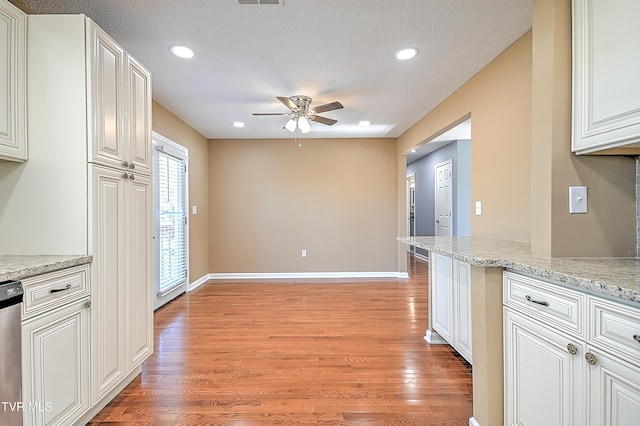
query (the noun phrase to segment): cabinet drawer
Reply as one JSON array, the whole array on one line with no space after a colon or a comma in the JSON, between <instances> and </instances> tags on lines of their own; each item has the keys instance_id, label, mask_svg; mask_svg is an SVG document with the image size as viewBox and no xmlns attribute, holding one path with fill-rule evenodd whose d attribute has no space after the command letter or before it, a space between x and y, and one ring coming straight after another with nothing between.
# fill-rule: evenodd
<instances>
[{"instance_id":1,"label":"cabinet drawer","mask_svg":"<svg viewBox=\"0 0 640 426\"><path fill-rule=\"evenodd\" d=\"M640 366L640 309L594 297L589 297L589 306L590 320L588 338L589 343Z\"/></svg>"},{"instance_id":2,"label":"cabinet drawer","mask_svg":"<svg viewBox=\"0 0 640 426\"><path fill-rule=\"evenodd\" d=\"M584 312L586 301L586 294L529 277L506 271L503 276L504 293L503 291L504 304L547 324L560 328L564 331L584 338L586 333L585 328Z\"/></svg>"},{"instance_id":3,"label":"cabinet drawer","mask_svg":"<svg viewBox=\"0 0 640 426\"><path fill-rule=\"evenodd\" d=\"M85 296L89 294L88 275L88 265L83 265L54 272L33 277L22 280L24 288L24 298L22 316L25 319L46 311L53 309L71 301Z\"/></svg>"}]
</instances>

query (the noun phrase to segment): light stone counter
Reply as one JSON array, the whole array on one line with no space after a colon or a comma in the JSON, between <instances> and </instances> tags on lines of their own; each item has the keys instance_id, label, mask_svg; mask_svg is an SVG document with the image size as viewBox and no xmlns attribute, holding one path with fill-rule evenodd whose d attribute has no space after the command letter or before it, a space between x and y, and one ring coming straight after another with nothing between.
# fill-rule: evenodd
<instances>
[{"instance_id":1,"label":"light stone counter","mask_svg":"<svg viewBox=\"0 0 640 426\"><path fill-rule=\"evenodd\" d=\"M4 256L0 255L0 282L10 280L20 280L31 276L38 275L59 270L89 263L91 262L93 256L64 256L42 255Z\"/></svg>"},{"instance_id":2,"label":"light stone counter","mask_svg":"<svg viewBox=\"0 0 640 426\"><path fill-rule=\"evenodd\" d=\"M398 237L398 241L409 245L449 256L476 266L485 267L501 267L581 288L590 291L633 302L640 303L640 260L636 258L539 258L531 255L530 245L526 243L481 237Z\"/></svg>"}]
</instances>

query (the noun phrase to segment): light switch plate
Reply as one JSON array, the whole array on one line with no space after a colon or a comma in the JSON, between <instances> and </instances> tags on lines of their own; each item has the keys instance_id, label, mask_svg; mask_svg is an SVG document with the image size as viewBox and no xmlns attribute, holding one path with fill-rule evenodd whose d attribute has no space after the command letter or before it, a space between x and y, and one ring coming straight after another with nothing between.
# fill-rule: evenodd
<instances>
[{"instance_id":1,"label":"light switch plate","mask_svg":"<svg viewBox=\"0 0 640 426\"><path fill-rule=\"evenodd\" d=\"M587 186L577 186L575 187L569 187L569 206L570 214L583 214L588 212L587 207Z\"/></svg>"},{"instance_id":2,"label":"light switch plate","mask_svg":"<svg viewBox=\"0 0 640 426\"><path fill-rule=\"evenodd\" d=\"M482 212L482 202L480 201L476 201L475 206L475 213L477 216L481 216Z\"/></svg>"}]
</instances>

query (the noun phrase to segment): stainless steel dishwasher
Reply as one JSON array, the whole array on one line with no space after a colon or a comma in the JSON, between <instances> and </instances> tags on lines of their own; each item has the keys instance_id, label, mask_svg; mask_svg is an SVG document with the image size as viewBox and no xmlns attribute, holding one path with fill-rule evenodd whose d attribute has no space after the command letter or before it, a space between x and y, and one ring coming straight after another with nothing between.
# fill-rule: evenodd
<instances>
[{"instance_id":1,"label":"stainless steel dishwasher","mask_svg":"<svg viewBox=\"0 0 640 426\"><path fill-rule=\"evenodd\" d=\"M22 401L21 348L21 306L23 298L23 288L21 282L17 281L0 282L0 424L8 426L21 426L23 405Z\"/></svg>"}]
</instances>

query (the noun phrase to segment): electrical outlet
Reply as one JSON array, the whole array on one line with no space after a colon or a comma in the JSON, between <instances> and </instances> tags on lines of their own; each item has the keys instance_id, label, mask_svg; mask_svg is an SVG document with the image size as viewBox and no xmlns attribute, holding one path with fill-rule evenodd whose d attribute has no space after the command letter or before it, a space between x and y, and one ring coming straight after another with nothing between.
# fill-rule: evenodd
<instances>
[{"instance_id":1,"label":"electrical outlet","mask_svg":"<svg viewBox=\"0 0 640 426\"><path fill-rule=\"evenodd\" d=\"M197 215L197 207L198 206L194 205L192 207L192 213L193 215Z\"/></svg>"},{"instance_id":2,"label":"electrical outlet","mask_svg":"<svg viewBox=\"0 0 640 426\"><path fill-rule=\"evenodd\" d=\"M307 255L307 252L304 248L301 252L301 256L304 257L308 256Z\"/></svg>"}]
</instances>

